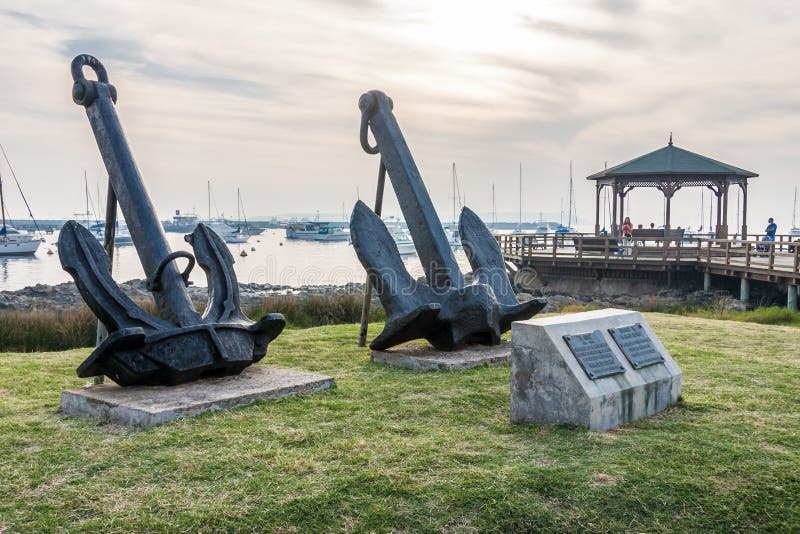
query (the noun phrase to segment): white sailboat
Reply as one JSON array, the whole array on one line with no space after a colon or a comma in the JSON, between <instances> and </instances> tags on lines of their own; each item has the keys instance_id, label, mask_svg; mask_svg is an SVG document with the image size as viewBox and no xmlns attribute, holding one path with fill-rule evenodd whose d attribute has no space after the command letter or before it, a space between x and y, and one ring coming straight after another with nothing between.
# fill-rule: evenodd
<instances>
[{"instance_id":1,"label":"white sailboat","mask_svg":"<svg viewBox=\"0 0 800 534\"><path fill-rule=\"evenodd\" d=\"M226 234L222 235L223 239L226 243L246 243L250 237L245 216L244 223L244 227L241 225ZM237 189L237 223L242 221L241 215L243 209L239 187Z\"/></svg>"},{"instance_id":2,"label":"white sailboat","mask_svg":"<svg viewBox=\"0 0 800 534\"><path fill-rule=\"evenodd\" d=\"M792 237L800 237L800 228L797 227L796 220L797 198L797 187L795 187L794 192L793 212L792 223L792 227L789 232Z\"/></svg>"},{"instance_id":3,"label":"white sailboat","mask_svg":"<svg viewBox=\"0 0 800 534\"><path fill-rule=\"evenodd\" d=\"M0 212L2 219L0 226L0 256L34 255L39 247L41 239L32 234L25 232L21 232L10 225L7 216L5 202L3 194L3 184L2 175L0 175ZM5 157L4 149L3 153Z\"/></svg>"},{"instance_id":4,"label":"white sailboat","mask_svg":"<svg viewBox=\"0 0 800 534\"><path fill-rule=\"evenodd\" d=\"M575 202L573 183L572 166L572 160L570 160L569 175L569 191L568 214L567 222L566 226L559 224L559 227L554 231L557 233L571 233L575 232L575 228L572 226L573 222L573 214L575 215L574 220L577 224L577 216ZM562 208L563 210L563 203Z\"/></svg>"}]
</instances>

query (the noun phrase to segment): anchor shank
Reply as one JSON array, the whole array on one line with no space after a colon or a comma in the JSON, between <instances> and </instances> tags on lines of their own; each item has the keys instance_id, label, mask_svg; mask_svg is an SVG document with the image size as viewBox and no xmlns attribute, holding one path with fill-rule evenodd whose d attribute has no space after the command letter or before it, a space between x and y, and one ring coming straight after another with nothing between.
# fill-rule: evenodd
<instances>
[{"instance_id":1,"label":"anchor shank","mask_svg":"<svg viewBox=\"0 0 800 534\"><path fill-rule=\"evenodd\" d=\"M115 110L108 84L95 82L97 97L85 108L107 170L111 184L123 213L143 268L148 278L153 275L161 261L171 253L161 224L157 217L155 208L148 194L131 152ZM153 291L157 306L163 318L182 326L187 326L201 323L200 318L194 309L177 268L173 263L164 269L158 290Z\"/></svg>"},{"instance_id":2,"label":"anchor shank","mask_svg":"<svg viewBox=\"0 0 800 534\"><path fill-rule=\"evenodd\" d=\"M393 113L391 100L381 91L371 91L362 97L362 113L366 113L382 159L387 170L428 281L434 287L443 287L447 286L464 287L464 280L442 226L412 155Z\"/></svg>"}]
</instances>

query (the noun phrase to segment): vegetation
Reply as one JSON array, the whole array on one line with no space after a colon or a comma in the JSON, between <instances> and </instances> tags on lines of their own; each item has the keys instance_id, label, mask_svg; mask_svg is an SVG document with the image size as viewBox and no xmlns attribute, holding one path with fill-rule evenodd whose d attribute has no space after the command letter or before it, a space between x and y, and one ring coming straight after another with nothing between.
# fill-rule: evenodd
<instances>
[{"instance_id":1,"label":"vegetation","mask_svg":"<svg viewBox=\"0 0 800 534\"><path fill-rule=\"evenodd\" d=\"M46 309L0 312L0 351L29 352L64 350L95 345L97 320L87 307L82 307L63 311ZM257 319L270 312L284 313L288 328L303 328L326 325L360 322L363 297L354 293L329 296L315 295L303 297L289 296L266 296L261 305L244 310L248 316ZM371 307L370 321L382 321L385 316L379 304ZM137 304L155 314L154 304L150 301Z\"/></svg>"},{"instance_id":2,"label":"vegetation","mask_svg":"<svg viewBox=\"0 0 800 534\"><path fill-rule=\"evenodd\" d=\"M762 324L767 325L800 326L800 313L791 311L787 307L771 306L759 307L752 310L731 310L721 305L712 305L708 307L695 307L687 305L665 305L658 303L655 299L639 307L639 311L669 314L684 316ZM561 309L561 313L574 313L598 308L591 305L569 305Z\"/></svg>"},{"instance_id":3,"label":"vegetation","mask_svg":"<svg viewBox=\"0 0 800 534\"><path fill-rule=\"evenodd\" d=\"M141 431L58 414L59 391L84 384L73 371L91 349L32 354L0 353L0 532L83 531L147 531L390 532L518 532L544 529L566 531L797 531L800 527L800 371L796 329L648 313L647 318L684 371L682 402L665 413L603 434L577 428L516 425L509 424L509 368L505 366L446 373L417 373L370 363L367 350L356 348L357 325L288 330L270 346L265 364L329 374L338 380L335 389L177 421Z\"/></svg>"}]
</instances>

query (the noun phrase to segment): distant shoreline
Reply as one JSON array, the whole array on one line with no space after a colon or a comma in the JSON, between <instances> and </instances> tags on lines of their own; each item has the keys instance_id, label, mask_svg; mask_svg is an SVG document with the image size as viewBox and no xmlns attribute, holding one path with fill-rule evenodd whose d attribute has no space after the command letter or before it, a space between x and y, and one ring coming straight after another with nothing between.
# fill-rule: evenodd
<instances>
[{"instance_id":1,"label":"distant shoreline","mask_svg":"<svg viewBox=\"0 0 800 534\"><path fill-rule=\"evenodd\" d=\"M73 281L54 285L38 284L20 289L0 291L0 311L22 311L35 309L68 310L82 307L84 302ZM334 296L348 294L364 295L364 283L350 283L342 285L306 285L297 287L250 283L239 283L239 289L242 308L259 305L265 297L285 295L301 298L308 296ZM145 280L137 279L119 283L120 289L134 300L147 300L152 298L150 291L146 287ZM205 286L191 286L187 289L194 305L203 305L207 302L208 290Z\"/></svg>"}]
</instances>

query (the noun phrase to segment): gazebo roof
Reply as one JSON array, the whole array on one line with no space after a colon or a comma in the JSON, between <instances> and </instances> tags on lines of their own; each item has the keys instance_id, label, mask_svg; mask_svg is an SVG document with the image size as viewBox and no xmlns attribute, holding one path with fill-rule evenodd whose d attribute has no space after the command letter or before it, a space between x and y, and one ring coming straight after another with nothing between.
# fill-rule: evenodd
<instances>
[{"instance_id":1,"label":"gazebo roof","mask_svg":"<svg viewBox=\"0 0 800 534\"><path fill-rule=\"evenodd\" d=\"M746 178L758 177L758 174L700 155L673 145L671 139L669 144L662 148L586 177L590 180L595 180L615 178L674 175L683 176L722 176Z\"/></svg>"}]
</instances>

